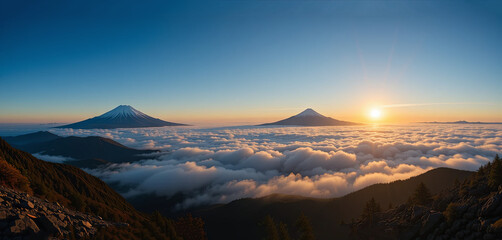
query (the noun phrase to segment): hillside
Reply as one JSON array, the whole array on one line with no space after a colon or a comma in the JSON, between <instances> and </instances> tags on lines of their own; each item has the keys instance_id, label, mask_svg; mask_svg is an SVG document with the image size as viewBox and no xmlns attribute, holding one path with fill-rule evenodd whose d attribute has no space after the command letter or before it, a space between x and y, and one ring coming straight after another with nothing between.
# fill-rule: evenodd
<instances>
[{"instance_id":1,"label":"hillside","mask_svg":"<svg viewBox=\"0 0 502 240\"><path fill-rule=\"evenodd\" d=\"M56 203L34 197L29 194L0 186L0 234L6 237L1 239L15 239L21 237L24 239L46 239L50 237L73 238L86 238L95 235L100 228L104 228L112 226L127 226L122 223L115 223L102 220L100 217L82 213L68 209Z\"/></svg>"},{"instance_id":2,"label":"hillside","mask_svg":"<svg viewBox=\"0 0 502 240\"><path fill-rule=\"evenodd\" d=\"M368 217L364 217L351 224L352 231L351 235L353 239L369 240L388 239L473 239L502 239L502 161L497 155L493 162L481 167L477 172L464 181L433 197L427 194L427 191L417 191L411 201L386 211L375 211Z\"/></svg>"},{"instance_id":3,"label":"hillside","mask_svg":"<svg viewBox=\"0 0 502 240\"><path fill-rule=\"evenodd\" d=\"M54 134L47 131L40 131L32 133L16 136L12 136L4 137L5 142L6 141L12 146L16 148L19 148L23 146L33 144L51 141L57 139L62 138L59 136Z\"/></svg>"},{"instance_id":4,"label":"hillside","mask_svg":"<svg viewBox=\"0 0 502 240\"><path fill-rule=\"evenodd\" d=\"M139 150L127 147L117 142L110 139L96 136L82 137L71 136L67 137L61 137L48 132L39 132L35 133L5 138L7 142L11 143L17 148L34 154L39 153L45 155L68 157L79 161L75 163L75 166L91 168L108 163L113 163L132 162L147 158L145 155L157 152L157 150Z\"/></svg>"},{"instance_id":5,"label":"hillside","mask_svg":"<svg viewBox=\"0 0 502 240\"><path fill-rule=\"evenodd\" d=\"M206 222L208 237L212 239L258 239L263 236L262 229L258 224L266 215L270 215L274 218L285 223L289 226L294 226L296 220L301 213L305 214L311 221L317 239L332 239L334 235L339 239L347 239L349 234L349 227L340 225L341 221L348 222L359 217L367 201L373 197L386 208L390 203L394 206L405 202L419 183L423 182L430 187L431 192L435 194L454 185L456 180L462 181L470 176L471 172L445 168L438 168L409 179L390 183L373 185L339 198L329 199L320 199L281 195L273 195L256 199L249 198L233 201L231 203L197 211L195 215L203 217ZM243 236L243 232L248 233Z\"/></svg>"},{"instance_id":6,"label":"hillside","mask_svg":"<svg viewBox=\"0 0 502 240\"><path fill-rule=\"evenodd\" d=\"M73 166L42 161L25 152L13 148L0 137L0 161L4 161L17 170L28 180L29 187L37 197L48 200L81 212L100 216L105 220L128 223L129 227L108 227L102 231L98 231L96 236L105 239L177 239L175 228L181 225L180 229L191 229L195 226L194 222L198 224L193 232L200 230L200 224L198 219L190 219L180 223L166 219L159 215L148 216L137 211L121 196L99 179Z\"/></svg>"}]
</instances>

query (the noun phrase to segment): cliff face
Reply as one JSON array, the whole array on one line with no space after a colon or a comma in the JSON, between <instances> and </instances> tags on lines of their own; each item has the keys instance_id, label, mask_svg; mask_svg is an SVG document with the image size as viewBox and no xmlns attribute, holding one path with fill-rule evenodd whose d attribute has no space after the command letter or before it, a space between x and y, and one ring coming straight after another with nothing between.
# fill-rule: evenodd
<instances>
[{"instance_id":1,"label":"cliff face","mask_svg":"<svg viewBox=\"0 0 502 240\"><path fill-rule=\"evenodd\" d=\"M111 226L127 226L127 224L121 223L114 223L102 220L100 216L95 216L71 210L60 205L61 204L51 202L34 197L29 194L0 186L0 235L2 240L11 239L19 239L19 237L26 239L77 238L85 238L96 234L99 228Z\"/></svg>"},{"instance_id":2,"label":"cliff face","mask_svg":"<svg viewBox=\"0 0 502 240\"><path fill-rule=\"evenodd\" d=\"M501 160L497 157L494 163L481 167L479 171L466 181L434 197L432 203L425 206L410 203L401 205L393 209L374 214L371 219L363 218L351 224L353 239L481 239L502 239L502 189L497 174L501 174L499 164L495 162Z\"/></svg>"}]
</instances>

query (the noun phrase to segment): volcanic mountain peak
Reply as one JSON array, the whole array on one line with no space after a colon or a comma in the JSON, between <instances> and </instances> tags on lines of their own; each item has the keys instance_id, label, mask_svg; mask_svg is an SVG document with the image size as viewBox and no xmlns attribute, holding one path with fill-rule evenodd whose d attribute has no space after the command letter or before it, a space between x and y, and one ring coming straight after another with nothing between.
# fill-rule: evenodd
<instances>
[{"instance_id":1,"label":"volcanic mountain peak","mask_svg":"<svg viewBox=\"0 0 502 240\"><path fill-rule=\"evenodd\" d=\"M311 108L307 108L307 109L296 115L296 117L302 117L306 116L311 117L326 117L321 114L320 114Z\"/></svg>"},{"instance_id":2,"label":"volcanic mountain peak","mask_svg":"<svg viewBox=\"0 0 502 240\"><path fill-rule=\"evenodd\" d=\"M140 117L144 118L149 116L145 114L129 105L119 105L119 106L110 111L107 112L97 117L102 118L108 118L127 117Z\"/></svg>"},{"instance_id":3,"label":"volcanic mountain peak","mask_svg":"<svg viewBox=\"0 0 502 240\"><path fill-rule=\"evenodd\" d=\"M56 127L59 128L90 129L102 129L125 128L135 128L152 127L175 126L184 126L185 124L176 123L164 121L163 120L151 117L139 111L128 105L120 105L112 110L105 113L99 116L92 118L79 122L67 125Z\"/></svg>"},{"instance_id":4,"label":"volcanic mountain peak","mask_svg":"<svg viewBox=\"0 0 502 240\"><path fill-rule=\"evenodd\" d=\"M300 113L291 117L276 122L270 123L261 124L261 126L277 125L290 126L333 126L354 125L358 125L358 123L343 121L324 116L324 115L320 114L311 108L307 108L307 109Z\"/></svg>"}]
</instances>

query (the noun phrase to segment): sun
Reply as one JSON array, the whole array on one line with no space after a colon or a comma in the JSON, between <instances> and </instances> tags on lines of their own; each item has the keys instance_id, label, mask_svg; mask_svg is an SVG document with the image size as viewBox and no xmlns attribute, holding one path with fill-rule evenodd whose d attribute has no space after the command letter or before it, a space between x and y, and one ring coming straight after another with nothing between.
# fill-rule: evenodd
<instances>
[{"instance_id":1,"label":"sun","mask_svg":"<svg viewBox=\"0 0 502 240\"><path fill-rule=\"evenodd\" d=\"M370 112L370 116L373 120L377 120L381 118L382 114L381 110L377 108L373 108L373 110L372 108Z\"/></svg>"}]
</instances>

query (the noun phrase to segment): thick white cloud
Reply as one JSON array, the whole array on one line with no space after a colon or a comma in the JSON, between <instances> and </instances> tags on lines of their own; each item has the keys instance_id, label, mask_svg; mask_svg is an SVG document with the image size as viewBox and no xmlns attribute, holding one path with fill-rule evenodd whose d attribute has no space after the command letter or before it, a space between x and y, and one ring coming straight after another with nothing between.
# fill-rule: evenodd
<instances>
[{"instance_id":1,"label":"thick white cloud","mask_svg":"<svg viewBox=\"0 0 502 240\"><path fill-rule=\"evenodd\" d=\"M436 167L448 167L474 171L481 165L486 163L502 150L502 125L431 125L421 124L417 125L338 127L315 127L309 128L295 127L275 128L243 127L208 129L186 128L156 128L100 130L83 130L53 129L54 133L65 136L73 135L82 136L98 135L111 138L127 146L139 148L152 148L166 150L154 159L140 162L114 165L104 169L87 170L91 173L107 181L127 186L129 190L122 194L129 196L145 193L155 193L159 195L171 196L177 193L183 193L188 198L178 206L183 207L208 203L221 203L244 197L259 197L274 193L291 194L314 197L336 197L375 183L388 182L417 175Z\"/></svg>"}]
</instances>

